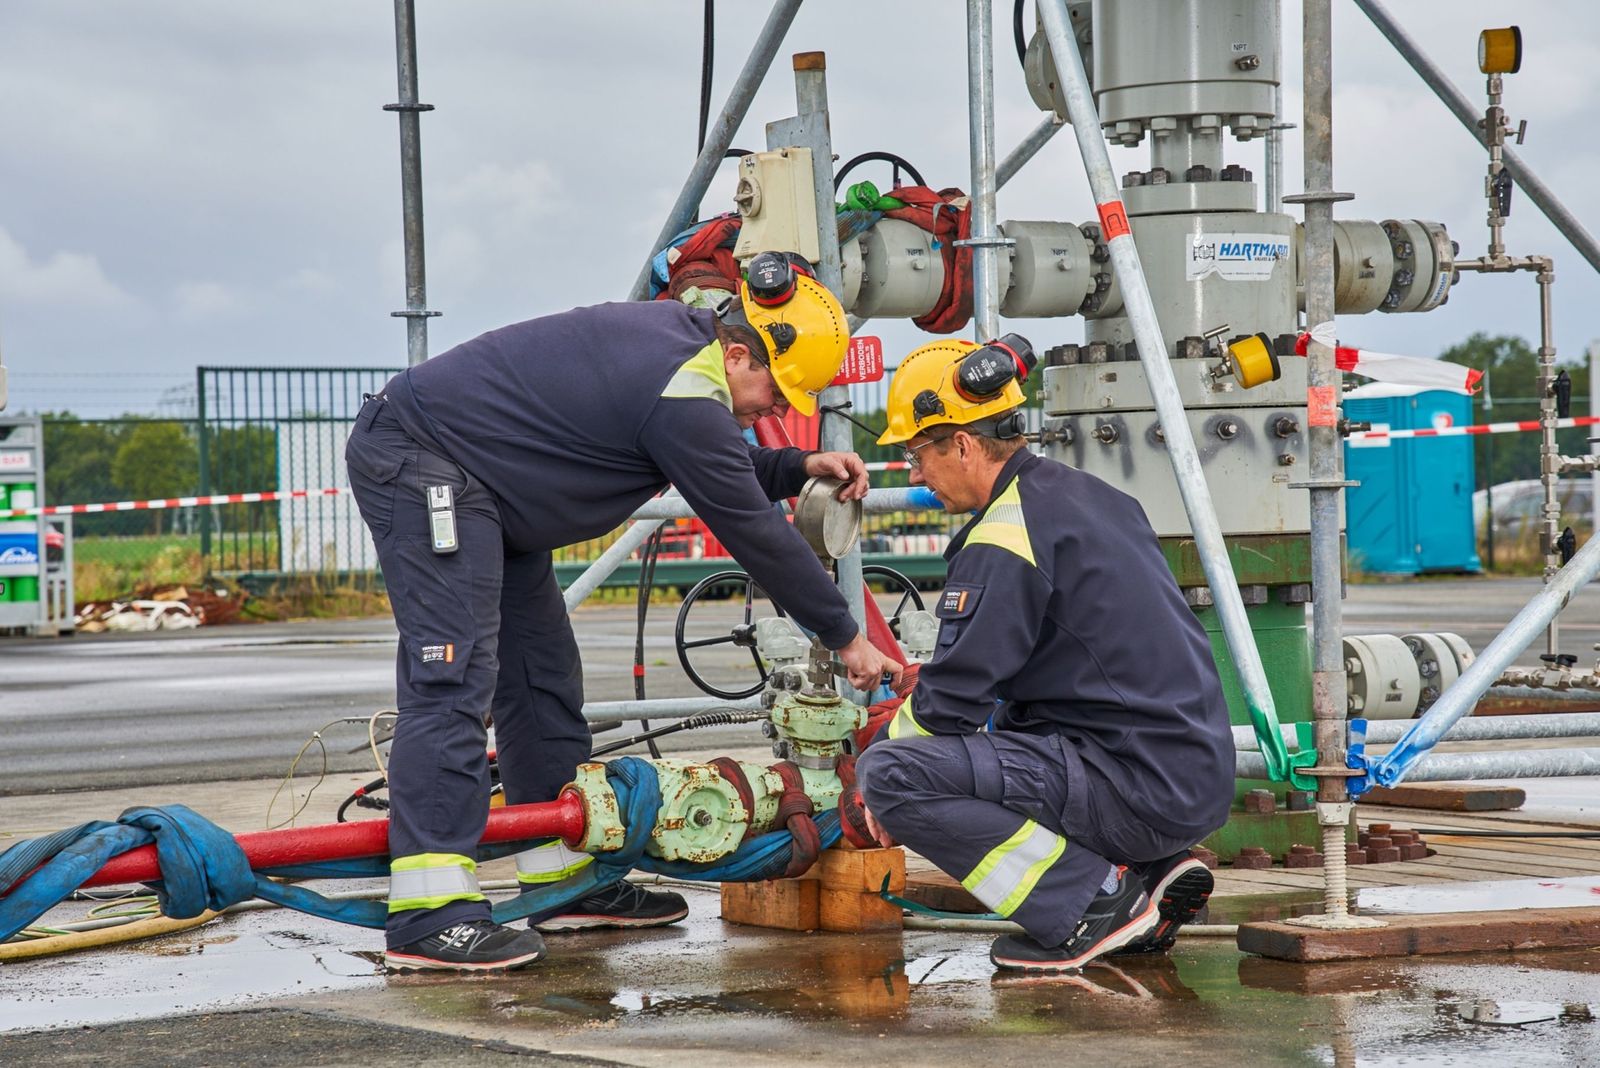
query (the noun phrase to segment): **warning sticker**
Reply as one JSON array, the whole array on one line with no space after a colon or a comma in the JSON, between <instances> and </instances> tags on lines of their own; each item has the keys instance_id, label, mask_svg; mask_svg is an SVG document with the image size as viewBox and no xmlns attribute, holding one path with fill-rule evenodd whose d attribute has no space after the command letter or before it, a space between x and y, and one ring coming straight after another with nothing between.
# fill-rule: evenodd
<instances>
[{"instance_id":1,"label":"warning sticker","mask_svg":"<svg viewBox=\"0 0 1600 1068\"><path fill-rule=\"evenodd\" d=\"M830 385L844 385L880 381L884 374L882 339L875 336L857 336L851 338L838 374L832 381Z\"/></svg>"},{"instance_id":2,"label":"warning sticker","mask_svg":"<svg viewBox=\"0 0 1600 1068\"><path fill-rule=\"evenodd\" d=\"M1292 252L1290 240L1282 235L1241 233L1192 234L1185 251L1185 280L1196 281L1215 274L1229 281L1264 281L1270 279L1278 263L1289 258Z\"/></svg>"}]
</instances>

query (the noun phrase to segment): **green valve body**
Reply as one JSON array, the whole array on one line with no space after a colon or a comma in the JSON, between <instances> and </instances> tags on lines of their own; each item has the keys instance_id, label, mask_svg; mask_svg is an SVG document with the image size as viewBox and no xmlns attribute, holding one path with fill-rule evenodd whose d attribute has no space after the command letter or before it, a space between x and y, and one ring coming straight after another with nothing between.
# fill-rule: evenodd
<instances>
[{"instance_id":1,"label":"green valve body","mask_svg":"<svg viewBox=\"0 0 1600 1068\"><path fill-rule=\"evenodd\" d=\"M773 831L784 786L782 776L764 765L738 762L750 787L752 804L747 806L736 786L715 765L671 759L650 760L658 775L662 800L645 852L660 859L709 863L733 853L747 835ZM847 739L867 721L867 710L830 692L778 693L770 713L773 726L786 745L790 760L797 765L807 794L819 812L835 805L843 789L835 767ZM579 766L571 788L582 797L585 810L585 836L578 847L587 852L609 852L622 848L626 834L615 793L607 780L603 763L585 763Z\"/></svg>"}]
</instances>

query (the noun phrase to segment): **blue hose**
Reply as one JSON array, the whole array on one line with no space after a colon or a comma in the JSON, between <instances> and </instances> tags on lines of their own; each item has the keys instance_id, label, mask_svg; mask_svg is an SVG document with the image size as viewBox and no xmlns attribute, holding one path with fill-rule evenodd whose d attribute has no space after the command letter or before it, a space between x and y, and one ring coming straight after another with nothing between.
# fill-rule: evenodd
<instances>
[{"instance_id":1,"label":"blue hose","mask_svg":"<svg viewBox=\"0 0 1600 1068\"><path fill-rule=\"evenodd\" d=\"M370 928L383 928L388 910L383 901L334 901L303 887L274 882L269 876L300 878L371 878L388 876L388 857L352 858L253 871L232 835L184 805L128 808L115 822L94 821L15 845L0 854L0 888L27 878L0 899L0 942L5 941L60 903L116 855L152 843L157 847L162 879L151 884L166 916L182 920L257 898L323 918ZM622 849L602 854L575 875L496 904L491 912L498 923L558 909L624 877L635 868L680 879L710 881L752 881L782 876L792 854L793 838L788 831L775 831L744 842L736 852L710 865L660 860L644 854L662 799L655 767L640 758L626 757L609 762L606 769L626 831ZM815 818L823 848L836 843L841 835L837 811L830 810ZM480 846L479 860L496 859L523 850L530 842Z\"/></svg>"}]
</instances>

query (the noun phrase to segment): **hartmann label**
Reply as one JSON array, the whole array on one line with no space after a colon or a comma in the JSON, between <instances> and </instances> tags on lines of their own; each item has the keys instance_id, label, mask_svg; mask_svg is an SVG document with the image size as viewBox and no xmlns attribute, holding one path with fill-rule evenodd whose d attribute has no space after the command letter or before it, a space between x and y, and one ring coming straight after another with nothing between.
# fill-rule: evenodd
<instances>
[{"instance_id":1,"label":"hartmann label","mask_svg":"<svg viewBox=\"0 0 1600 1068\"><path fill-rule=\"evenodd\" d=\"M1196 281L1214 274L1231 281L1264 281L1270 279L1277 264L1291 256L1291 245L1288 238L1273 234L1229 233L1192 234L1186 249L1185 280Z\"/></svg>"}]
</instances>

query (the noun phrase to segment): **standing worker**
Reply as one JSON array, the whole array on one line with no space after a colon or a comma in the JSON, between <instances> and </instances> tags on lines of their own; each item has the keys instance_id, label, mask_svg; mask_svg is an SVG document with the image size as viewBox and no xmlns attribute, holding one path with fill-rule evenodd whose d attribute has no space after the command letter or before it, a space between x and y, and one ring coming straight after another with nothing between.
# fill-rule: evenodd
<instances>
[{"instance_id":1,"label":"standing worker","mask_svg":"<svg viewBox=\"0 0 1600 1068\"><path fill-rule=\"evenodd\" d=\"M929 858L990 908L1020 924L1026 934L1001 936L990 949L997 967L1042 972L1072 971L1113 950L1163 950L1207 901L1214 879L1187 848L1224 823L1232 801L1234 756L1228 714L1206 635L1182 597L1139 502L1084 472L1038 457L1025 448L1021 384L1036 362L1025 339L1011 335L987 346L947 339L909 354L892 381L883 444L904 443L912 485L928 485L950 513L977 512L947 548L948 578L937 606L940 625L935 653L917 672L914 688L901 704L887 703L856 771L870 827Z\"/></svg>"},{"instance_id":2,"label":"standing worker","mask_svg":"<svg viewBox=\"0 0 1600 1068\"><path fill-rule=\"evenodd\" d=\"M542 930L655 926L675 922L688 913L681 895L644 891L622 880L518 931L492 922L473 860L489 806L485 719L492 713L506 803L552 801L590 753L579 653L552 565L552 550L608 533L670 482L762 587L841 658L852 684L867 688L901 667L872 648L848 612L846 601L806 543L771 502L796 494L809 476L843 479L845 500L866 495L867 471L856 454L753 448L742 433L762 416L816 411L816 394L836 376L849 340L845 314L834 296L779 253L755 256L738 296L711 312L669 302L598 305L527 321L484 334L397 376L362 408L345 451L352 490L375 542L398 628L397 721L389 766L391 868L386 963L392 969L486 970L521 967L543 956ZM519 881L533 889L573 874L593 859L554 841L517 855Z\"/></svg>"}]
</instances>

